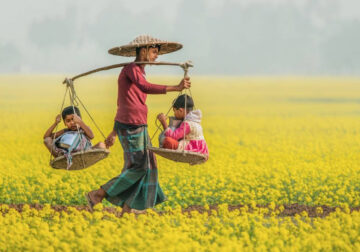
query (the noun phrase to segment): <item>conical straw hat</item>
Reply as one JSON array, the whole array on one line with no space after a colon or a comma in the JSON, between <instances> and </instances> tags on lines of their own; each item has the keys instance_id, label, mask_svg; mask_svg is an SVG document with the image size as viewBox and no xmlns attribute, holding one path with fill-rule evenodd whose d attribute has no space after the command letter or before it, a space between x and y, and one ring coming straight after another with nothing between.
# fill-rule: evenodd
<instances>
[{"instance_id":1,"label":"conical straw hat","mask_svg":"<svg viewBox=\"0 0 360 252\"><path fill-rule=\"evenodd\" d=\"M172 42L166 41L151 37L152 36L146 35L141 35L136 38L132 41L129 44L117 47L112 48L108 51L110 54L122 56L132 57L136 56L136 48L139 47L147 46L160 45L160 49L159 54L165 54L173 52L178 50L182 48L182 44L176 42Z\"/></svg>"}]
</instances>

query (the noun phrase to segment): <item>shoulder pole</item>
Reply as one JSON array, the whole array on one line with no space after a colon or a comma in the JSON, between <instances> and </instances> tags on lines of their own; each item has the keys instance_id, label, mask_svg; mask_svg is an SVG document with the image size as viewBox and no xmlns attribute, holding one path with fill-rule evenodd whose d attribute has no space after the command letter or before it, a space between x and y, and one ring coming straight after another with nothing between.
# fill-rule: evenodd
<instances>
[{"instance_id":1,"label":"shoulder pole","mask_svg":"<svg viewBox=\"0 0 360 252\"><path fill-rule=\"evenodd\" d=\"M92 70L89 71L75 76L69 79L65 79L63 82L63 84L69 83L68 82L69 80L74 81L74 80L84 76L90 75L90 74L98 72L112 69L116 68L123 67L132 63L138 64L140 65L144 64L151 65L170 65L179 66L183 68L186 74L187 74L187 71L188 67L193 67L193 65L191 61L187 61L183 63L162 62L131 62L116 64L103 67Z\"/></svg>"}]
</instances>

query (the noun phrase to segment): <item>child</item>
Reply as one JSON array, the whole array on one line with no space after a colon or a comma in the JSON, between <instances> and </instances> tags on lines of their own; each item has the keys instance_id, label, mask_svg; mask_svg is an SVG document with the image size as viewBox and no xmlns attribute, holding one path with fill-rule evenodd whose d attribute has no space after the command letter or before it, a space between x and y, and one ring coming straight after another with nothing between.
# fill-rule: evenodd
<instances>
[{"instance_id":1,"label":"child","mask_svg":"<svg viewBox=\"0 0 360 252\"><path fill-rule=\"evenodd\" d=\"M200 110L193 110L194 104L193 99L189 96L185 94L178 96L173 105L173 109L175 118L182 121L179 127L175 129L176 123L169 127L166 121L166 116L162 113L157 116L158 119L161 123L164 129L162 142L160 147L170 149L183 150L201 153L207 156L209 155L208 148L205 140L203 134L202 128L200 124L202 115ZM186 95L186 112L185 109L185 95ZM184 137L184 130L185 132L185 140Z\"/></svg>"},{"instance_id":2,"label":"child","mask_svg":"<svg viewBox=\"0 0 360 252\"><path fill-rule=\"evenodd\" d=\"M79 109L76 107L70 106L65 108L64 108L61 115L57 115L55 121L45 133L44 136L44 144L54 157L57 157L63 155L67 158L68 168L71 166L72 162L71 153L92 148L105 148L105 144L101 142L92 147L90 140L94 138L94 135L89 126L88 126L82 121ZM55 133L52 132L61 121L61 116L67 128L61 130Z\"/></svg>"}]
</instances>

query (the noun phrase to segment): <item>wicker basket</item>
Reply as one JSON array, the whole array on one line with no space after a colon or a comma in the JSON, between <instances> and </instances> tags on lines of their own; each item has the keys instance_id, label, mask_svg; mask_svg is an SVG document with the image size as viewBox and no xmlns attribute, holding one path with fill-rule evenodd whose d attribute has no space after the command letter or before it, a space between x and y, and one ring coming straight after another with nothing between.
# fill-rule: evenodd
<instances>
[{"instance_id":1,"label":"wicker basket","mask_svg":"<svg viewBox=\"0 0 360 252\"><path fill-rule=\"evenodd\" d=\"M152 147L148 147L148 151L149 150L167 159L177 162L190 163L188 164L194 165L203 163L207 160L207 156L205 155L194 152L186 151L181 151Z\"/></svg>"},{"instance_id":2,"label":"wicker basket","mask_svg":"<svg viewBox=\"0 0 360 252\"><path fill-rule=\"evenodd\" d=\"M50 162L50 164L53 168L58 169L73 170L79 170L84 169L92 165L105 158L109 155L110 151L109 151L105 149L92 149L82 152L77 152L73 154L72 155L72 165L67 169L67 161L64 155L56 158Z\"/></svg>"}]
</instances>

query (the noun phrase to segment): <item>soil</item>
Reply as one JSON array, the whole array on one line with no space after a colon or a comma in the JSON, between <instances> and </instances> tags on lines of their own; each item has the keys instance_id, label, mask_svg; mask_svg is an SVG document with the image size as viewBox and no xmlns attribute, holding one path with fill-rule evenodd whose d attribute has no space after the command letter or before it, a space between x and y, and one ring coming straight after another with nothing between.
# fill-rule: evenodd
<instances>
[{"instance_id":1,"label":"soil","mask_svg":"<svg viewBox=\"0 0 360 252\"><path fill-rule=\"evenodd\" d=\"M267 206L256 205L258 209L269 210L263 215L270 215L273 213L278 216L282 217L300 215L305 211L309 217L325 217L337 210L335 209L339 207L333 207L324 205L318 206L310 206L295 204L288 205L282 205L283 209L282 211L279 210L281 206L276 206L273 211ZM214 210L218 213L218 205L212 205L207 209L203 206L192 205L186 208L182 209L183 214L186 214L190 216L193 211L196 211L202 214L206 212L210 215L212 215ZM63 211L68 212L70 207L75 208L80 211L90 211L89 207L84 205L65 206L63 205L54 205L50 207L56 211L60 212ZM23 209L24 204L0 204L0 210L1 208L1 206L6 205L10 208L14 209L21 213ZM120 211L113 207L104 207L103 211L114 214L115 216L120 217ZM231 211L244 209L245 205L229 205L227 210ZM34 208L40 210L44 208L44 205L40 204L28 204L30 208ZM360 206L356 207L350 208L350 212L356 211L360 211ZM139 214L143 213L143 211L134 210L134 214ZM255 211L248 205L248 211L251 212ZM162 215L167 213L163 211L159 211L158 214ZM322 211L317 211L318 207L322 209ZM0 211L5 214L4 210L1 210Z\"/></svg>"}]
</instances>

